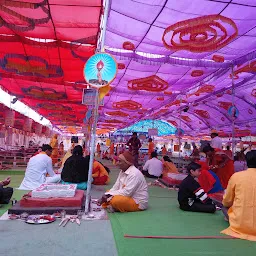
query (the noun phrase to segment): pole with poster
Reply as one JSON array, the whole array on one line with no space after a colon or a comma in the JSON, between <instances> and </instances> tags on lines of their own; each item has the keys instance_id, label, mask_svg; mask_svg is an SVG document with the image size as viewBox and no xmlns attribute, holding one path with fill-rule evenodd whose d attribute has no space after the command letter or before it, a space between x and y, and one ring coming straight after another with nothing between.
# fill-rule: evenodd
<instances>
[{"instance_id":1,"label":"pole with poster","mask_svg":"<svg viewBox=\"0 0 256 256\"><path fill-rule=\"evenodd\" d=\"M95 90L89 89L89 93L87 93L87 90L84 90L83 100L83 104L88 105L94 105L93 115L93 119L91 128L90 141L90 157L88 177L86 198L85 207L85 213L88 214L90 210L91 188L94 157L95 150L96 130L98 118L98 110L100 102L104 97L110 90L109 84L114 80L117 72L117 64L115 60L111 55L104 53L98 53L89 58L89 59L86 63L84 69L84 75L86 82Z\"/></svg>"}]
</instances>

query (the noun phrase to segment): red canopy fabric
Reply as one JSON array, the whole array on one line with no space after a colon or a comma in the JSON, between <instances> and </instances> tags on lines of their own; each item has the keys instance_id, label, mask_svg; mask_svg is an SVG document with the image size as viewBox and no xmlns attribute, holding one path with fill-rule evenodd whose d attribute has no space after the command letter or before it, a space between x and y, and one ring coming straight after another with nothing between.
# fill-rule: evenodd
<instances>
[{"instance_id":1,"label":"red canopy fabric","mask_svg":"<svg viewBox=\"0 0 256 256\"><path fill-rule=\"evenodd\" d=\"M87 59L95 53L96 46L99 33L99 28L102 9L102 0L72 0L68 1L62 0L44 0L8 1L0 0L0 16L2 19L0 26L0 62L1 86L11 94L16 96L26 104L51 121L53 125L72 126L81 125L87 108L81 104L82 98L82 88L86 87L85 81L83 75L83 68Z\"/></svg>"}]
</instances>

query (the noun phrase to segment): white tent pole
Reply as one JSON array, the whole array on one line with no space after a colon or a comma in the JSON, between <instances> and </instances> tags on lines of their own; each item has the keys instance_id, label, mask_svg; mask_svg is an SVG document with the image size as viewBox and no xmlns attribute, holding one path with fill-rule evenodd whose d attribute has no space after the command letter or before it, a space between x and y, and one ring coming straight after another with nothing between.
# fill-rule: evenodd
<instances>
[{"instance_id":1,"label":"white tent pole","mask_svg":"<svg viewBox=\"0 0 256 256\"><path fill-rule=\"evenodd\" d=\"M103 52L104 50L105 40L107 24L107 20L109 11L110 2L109 0L105 0L104 11L103 18L103 22L102 26L103 26L101 29L100 41L98 45L98 51Z\"/></svg>"},{"instance_id":2,"label":"white tent pole","mask_svg":"<svg viewBox=\"0 0 256 256\"><path fill-rule=\"evenodd\" d=\"M85 212L86 214L89 213L90 209L91 189L92 177L93 165L95 149L96 131L97 122L98 118L98 114L99 98L99 92L97 88L96 90L95 100L94 109L94 116L93 121L91 134L90 153L89 170L88 174L87 189L85 207Z\"/></svg>"}]
</instances>

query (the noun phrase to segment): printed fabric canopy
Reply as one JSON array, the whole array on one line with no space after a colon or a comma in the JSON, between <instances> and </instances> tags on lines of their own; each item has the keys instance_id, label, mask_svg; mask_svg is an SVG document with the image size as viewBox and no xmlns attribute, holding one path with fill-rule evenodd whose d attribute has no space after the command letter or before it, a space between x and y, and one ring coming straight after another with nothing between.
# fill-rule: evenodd
<instances>
[{"instance_id":1,"label":"printed fabric canopy","mask_svg":"<svg viewBox=\"0 0 256 256\"><path fill-rule=\"evenodd\" d=\"M104 129L119 129L127 127L142 119L161 119L167 121L172 125L183 130L190 135L209 134L210 129L216 129L224 134L231 135L232 119L235 114L235 136L256 134L256 109L255 105L256 89L255 81L256 61L256 4L254 0L178 0L129 0L123 1L113 0L109 1L105 39L105 51L112 54L118 62L118 74L111 85L112 89L104 100L104 106L100 110L98 127ZM68 131L68 127L82 126L86 110L85 106L81 105L82 90L85 86L83 75L83 67L88 58L94 54L99 38L100 26L103 9L101 0L25 0L20 1L0 0L0 68L1 84L4 88L41 114L64 131Z\"/></svg>"},{"instance_id":2,"label":"printed fabric canopy","mask_svg":"<svg viewBox=\"0 0 256 256\"><path fill-rule=\"evenodd\" d=\"M255 100L256 94L255 76L256 68L256 2L252 0L211 0L181 0L177 1L155 0L130 0L124 1L112 0L108 18L105 46L106 52L111 53L117 59L119 70L111 91L105 99L105 104L99 120L102 128L107 127L120 128L128 126L141 119L164 119L176 127L180 127L188 134L209 134L210 129L216 129L223 135L231 133L232 121L232 101L237 109L235 123L235 136L248 135L255 132L256 110ZM232 80L234 81L234 87L232 88Z\"/></svg>"},{"instance_id":3,"label":"printed fabric canopy","mask_svg":"<svg viewBox=\"0 0 256 256\"><path fill-rule=\"evenodd\" d=\"M0 68L1 86L10 93L48 119L56 126L61 125L64 130L69 126L81 126L87 108L81 104L82 98L82 90L85 86L85 81L83 75L83 67L88 58L94 54L100 29L100 21L102 10L102 1L100 0L26 0L18 1L0 0Z\"/></svg>"},{"instance_id":4,"label":"printed fabric canopy","mask_svg":"<svg viewBox=\"0 0 256 256\"><path fill-rule=\"evenodd\" d=\"M174 127L167 122L166 122L159 120L143 120L123 129L117 130L117 133L122 133L122 132L126 133L135 132L143 133L148 132L149 129L157 129L158 132L157 135L160 136L175 134L176 130Z\"/></svg>"}]
</instances>

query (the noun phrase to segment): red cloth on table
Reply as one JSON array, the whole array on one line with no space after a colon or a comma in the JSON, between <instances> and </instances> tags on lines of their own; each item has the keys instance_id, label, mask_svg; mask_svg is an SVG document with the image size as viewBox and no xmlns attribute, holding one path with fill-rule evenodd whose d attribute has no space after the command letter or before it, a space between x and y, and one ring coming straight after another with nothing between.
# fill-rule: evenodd
<instances>
[{"instance_id":1,"label":"red cloth on table","mask_svg":"<svg viewBox=\"0 0 256 256\"><path fill-rule=\"evenodd\" d=\"M20 206L23 207L33 208L36 207L40 208L41 207L81 207L84 199L84 191L82 190L76 190L75 196L74 197L60 198L39 198L27 197L23 197L20 201ZM32 193L27 194L31 196Z\"/></svg>"}]
</instances>

